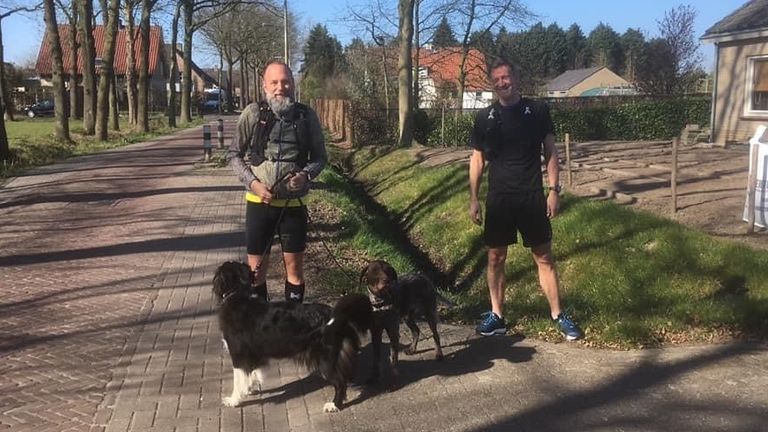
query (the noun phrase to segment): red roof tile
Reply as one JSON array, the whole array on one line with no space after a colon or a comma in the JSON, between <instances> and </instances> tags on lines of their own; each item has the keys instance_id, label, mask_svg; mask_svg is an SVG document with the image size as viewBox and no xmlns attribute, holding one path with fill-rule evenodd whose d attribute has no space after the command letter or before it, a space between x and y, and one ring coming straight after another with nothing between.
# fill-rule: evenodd
<instances>
[{"instance_id":1,"label":"red roof tile","mask_svg":"<svg viewBox=\"0 0 768 432\"><path fill-rule=\"evenodd\" d=\"M161 56L163 47L162 30L159 26L151 26L150 31L149 58L149 75L154 74L162 60ZM125 75L127 68L127 30L123 28L118 31L114 65L116 75ZM37 73L41 75L52 75L52 65L50 47L47 32L39 51L36 67ZM64 69L67 76L71 68L71 49L68 41L71 29L70 25L59 25L59 34L62 46ZM103 25L96 25L93 31L97 58L102 57L104 50L104 38L105 34ZM137 28L135 37L134 50L136 62L139 63L140 50L142 45L142 39ZM81 48L78 52L78 74L82 74L83 66L83 53Z\"/></svg>"},{"instance_id":2,"label":"red roof tile","mask_svg":"<svg viewBox=\"0 0 768 432\"><path fill-rule=\"evenodd\" d=\"M427 67L429 71L429 75L434 81L436 86L440 86L444 82L458 83L462 53L461 47L451 47L434 50L423 48L419 49L419 63L420 67ZM492 88L487 79L487 69L485 56L481 51L471 48L469 50L465 65L466 76L465 81L465 91L488 91Z\"/></svg>"}]
</instances>

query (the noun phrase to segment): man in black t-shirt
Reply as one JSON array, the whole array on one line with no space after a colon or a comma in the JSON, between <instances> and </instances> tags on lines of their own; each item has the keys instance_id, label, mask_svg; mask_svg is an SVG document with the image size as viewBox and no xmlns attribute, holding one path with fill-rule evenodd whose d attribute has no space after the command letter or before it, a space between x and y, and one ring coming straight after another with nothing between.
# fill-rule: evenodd
<instances>
[{"instance_id":1,"label":"man in black t-shirt","mask_svg":"<svg viewBox=\"0 0 768 432\"><path fill-rule=\"evenodd\" d=\"M508 246L517 242L517 231L521 234L524 246L530 248L538 270L539 282L550 307L551 317L568 341L582 337L581 329L561 310L557 273L551 249L552 232L549 218L557 216L560 188L558 181L559 169L553 124L546 104L521 97L519 90L520 77L514 66L505 62L498 62L491 67L489 77L499 100L477 113L470 144L473 149L469 169L470 197L469 213L473 222L480 225L482 220L479 192L484 166L488 164L488 190L483 238L488 248L487 280L491 299L491 311L485 313L476 331L485 336L506 333L506 324L503 317L505 286L505 264ZM549 187L545 197L541 168L542 151L546 167Z\"/></svg>"}]
</instances>

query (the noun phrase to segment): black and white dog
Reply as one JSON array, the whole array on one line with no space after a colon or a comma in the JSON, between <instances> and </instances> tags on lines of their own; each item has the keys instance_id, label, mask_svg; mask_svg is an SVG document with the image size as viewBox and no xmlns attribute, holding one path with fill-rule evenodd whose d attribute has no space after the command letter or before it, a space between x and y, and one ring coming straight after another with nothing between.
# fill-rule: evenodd
<instances>
[{"instance_id":1,"label":"black and white dog","mask_svg":"<svg viewBox=\"0 0 768 432\"><path fill-rule=\"evenodd\" d=\"M411 333L411 344L403 351L407 354L415 354L419 339L420 331L415 319L423 316L429 324L435 344L435 359L440 361L443 357L439 334L437 330L438 317L437 312L437 292L432 282L423 275L414 273L405 275L399 278L394 268L386 261L376 260L369 263L361 272L360 281L367 288L373 308L373 324L371 331L374 366L369 382L377 382L379 375L382 332L386 331L390 341L390 369L393 380L397 378L398 353L400 349L399 334L399 319L403 318Z\"/></svg>"},{"instance_id":2,"label":"black and white dog","mask_svg":"<svg viewBox=\"0 0 768 432\"><path fill-rule=\"evenodd\" d=\"M323 412L337 412L345 401L348 382L354 377L356 359L360 346L360 335L371 328L372 311L369 299L362 295L348 295L340 299L334 308L323 304L305 304L290 302L266 302L259 298L250 296L253 274L247 264L236 262L224 262L217 270L213 279L213 292L217 300L219 325L233 364L233 388L231 396L223 398L224 405L232 407L240 405L248 394L262 383L261 368L265 367L271 359L292 358L312 371L317 371L334 386L335 393L333 401L325 404Z\"/></svg>"}]
</instances>

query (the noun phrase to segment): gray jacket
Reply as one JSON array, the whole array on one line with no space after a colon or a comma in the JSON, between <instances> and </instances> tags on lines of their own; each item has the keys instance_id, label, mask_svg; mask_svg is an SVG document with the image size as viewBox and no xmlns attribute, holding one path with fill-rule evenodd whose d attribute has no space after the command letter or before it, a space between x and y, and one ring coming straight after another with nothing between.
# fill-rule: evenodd
<instances>
[{"instance_id":1,"label":"gray jacket","mask_svg":"<svg viewBox=\"0 0 768 432\"><path fill-rule=\"evenodd\" d=\"M258 180L271 188L275 188L279 198L288 198L286 191L281 189L278 183L288 172L301 170L306 171L310 180L318 176L327 163L327 155L325 147L322 128L315 111L308 107L306 119L308 120L310 143L304 143L309 149L306 167L300 167L293 163L282 161L273 161L269 157L258 166L252 166L246 158L250 153L250 147L254 141L257 124L259 120L259 109L258 104L254 103L247 106L241 114L226 156L227 163L234 171L246 189L250 191L249 186L253 180ZM279 116L270 134L269 146L273 147L276 142L282 139L283 131L290 133L292 129L288 120ZM291 194L290 199L306 195L307 189L298 193ZM290 114L285 118L292 118ZM267 156L271 153L266 151Z\"/></svg>"}]
</instances>

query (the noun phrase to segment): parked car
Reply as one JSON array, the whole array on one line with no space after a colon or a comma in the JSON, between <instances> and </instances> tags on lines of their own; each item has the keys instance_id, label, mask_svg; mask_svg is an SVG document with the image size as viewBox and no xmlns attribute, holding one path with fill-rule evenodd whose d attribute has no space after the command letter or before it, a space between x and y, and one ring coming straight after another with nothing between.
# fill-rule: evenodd
<instances>
[{"instance_id":1,"label":"parked car","mask_svg":"<svg viewBox=\"0 0 768 432\"><path fill-rule=\"evenodd\" d=\"M54 105L53 101L49 100L43 100L30 106L25 108L25 114L30 118L34 118L40 116L50 116L54 115Z\"/></svg>"},{"instance_id":2,"label":"parked car","mask_svg":"<svg viewBox=\"0 0 768 432\"><path fill-rule=\"evenodd\" d=\"M202 107L202 111L205 112L218 112L219 110L219 101L215 99L211 99L213 100L208 100L203 103Z\"/></svg>"}]
</instances>

